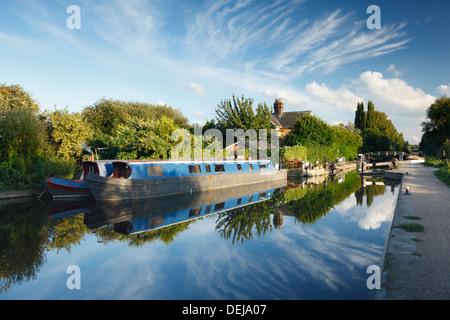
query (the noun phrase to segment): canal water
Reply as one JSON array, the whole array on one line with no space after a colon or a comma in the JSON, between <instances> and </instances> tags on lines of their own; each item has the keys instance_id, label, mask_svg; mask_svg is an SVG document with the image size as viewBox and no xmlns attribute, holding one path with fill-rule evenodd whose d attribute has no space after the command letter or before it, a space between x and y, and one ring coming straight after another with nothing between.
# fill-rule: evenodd
<instances>
[{"instance_id":1,"label":"canal water","mask_svg":"<svg viewBox=\"0 0 450 320\"><path fill-rule=\"evenodd\" d=\"M134 201L112 204L92 201L30 203L0 207L0 299L157 299L170 300L225 299L229 300L264 299L373 299L377 289L367 288L367 267L375 265L381 268L388 235L398 194L398 187L382 179L361 179L357 171L331 179L290 183L286 186L264 185L145 201Z\"/></svg>"}]
</instances>

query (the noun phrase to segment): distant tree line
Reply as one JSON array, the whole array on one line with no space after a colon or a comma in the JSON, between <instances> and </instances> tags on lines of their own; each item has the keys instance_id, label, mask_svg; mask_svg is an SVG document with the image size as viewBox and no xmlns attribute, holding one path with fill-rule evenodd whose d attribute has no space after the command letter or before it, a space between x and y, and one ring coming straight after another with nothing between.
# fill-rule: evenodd
<instances>
[{"instance_id":1,"label":"distant tree line","mask_svg":"<svg viewBox=\"0 0 450 320\"><path fill-rule=\"evenodd\" d=\"M358 103L354 122L355 127L361 131L361 135L363 142L360 152L364 153L374 151L403 151L411 154L411 147L408 141L404 140L403 134L398 132L391 120L389 120L386 113L375 110L375 107L372 101L368 101L367 111L365 111L363 102Z\"/></svg>"}]
</instances>

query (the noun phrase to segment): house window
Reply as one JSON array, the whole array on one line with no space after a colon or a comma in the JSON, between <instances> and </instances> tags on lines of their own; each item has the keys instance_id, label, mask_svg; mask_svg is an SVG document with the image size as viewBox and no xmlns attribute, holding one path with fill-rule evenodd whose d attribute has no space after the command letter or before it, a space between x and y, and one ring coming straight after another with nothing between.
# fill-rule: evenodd
<instances>
[{"instance_id":1,"label":"house window","mask_svg":"<svg viewBox=\"0 0 450 320\"><path fill-rule=\"evenodd\" d=\"M242 171L242 169L241 164L237 164L237 167L238 171Z\"/></svg>"},{"instance_id":2,"label":"house window","mask_svg":"<svg viewBox=\"0 0 450 320\"><path fill-rule=\"evenodd\" d=\"M216 164L218 165L214 165L215 172L225 172L225 169L223 164Z\"/></svg>"},{"instance_id":3,"label":"house window","mask_svg":"<svg viewBox=\"0 0 450 320\"><path fill-rule=\"evenodd\" d=\"M189 165L189 172L192 174L199 174L203 173L201 171L200 165Z\"/></svg>"},{"instance_id":4,"label":"house window","mask_svg":"<svg viewBox=\"0 0 450 320\"><path fill-rule=\"evenodd\" d=\"M147 169L148 175L149 177L164 176L163 167L161 166L148 166Z\"/></svg>"},{"instance_id":5,"label":"house window","mask_svg":"<svg viewBox=\"0 0 450 320\"><path fill-rule=\"evenodd\" d=\"M211 169L210 165L205 165L205 169L207 173L211 173Z\"/></svg>"}]
</instances>

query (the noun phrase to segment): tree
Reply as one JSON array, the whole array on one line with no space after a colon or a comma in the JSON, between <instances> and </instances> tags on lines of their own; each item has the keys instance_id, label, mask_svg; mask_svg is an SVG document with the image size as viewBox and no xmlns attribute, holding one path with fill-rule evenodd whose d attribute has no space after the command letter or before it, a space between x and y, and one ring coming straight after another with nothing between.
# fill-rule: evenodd
<instances>
[{"instance_id":1,"label":"tree","mask_svg":"<svg viewBox=\"0 0 450 320\"><path fill-rule=\"evenodd\" d=\"M367 111L365 127L363 128L376 128L376 117L374 105L372 101L369 101L368 104L368 111Z\"/></svg>"},{"instance_id":2,"label":"tree","mask_svg":"<svg viewBox=\"0 0 450 320\"><path fill-rule=\"evenodd\" d=\"M175 125L184 128L189 128L188 119L184 117L180 111L168 106L160 106L139 102L126 102L119 100L109 99L103 98L95 103L95 104L84 109L82 114L84 119L90 124L95 132L94 138L109 146L116 135L120 125L125 125L130 118L138 118L146 121L157 122L164 116L173 119Z\"/></svg>"},{"instance_id":3,"label":"tree","mask_svg":"<svg viewBox=\"0 0 450 320\"><path fill-rule=\"evenodd\" d=\"M39 107L38 103L34 100L30 94L24 90L21 86L17 85L12 85L8 86L5 84L0 84L0 113L3 114L6 110L10 110L22 108L30 110L37 112L39 111Z\"/></svg>"},{"instance_id":4,"label":"tree","mask_svg":"<svg viewBox=\"0 0 450 320\"><path fill-rule=\"evenodd\" d=\"M218 128L223 131L226 129L242 129L246 131L249 129L254 129L257 131L260 129L267 129L269 133L273 126L271 123L271 109L264 103L258 103L256 109L256 113L253 109L253 99L241 97L242 98L237 98L233 95L232 99L222 100L216 109Z\"/></svg>"},{"instance_id":5,"label":"tree","mask_svg":"<svg viewBox=\"0 0 450 320\"><path fill-rule=\"evenodd\" d=\"M46 111L45 115L47 122L48 133L50 140L56 148L57 154L63 158L68 159L81 156L83 149L83 143L84 143L93 138L93 133L88 124L83 121L82 116L78 113L69 113L66 107L64 110L55 110L52 112Z\"/></svg>"},{"instance_id":6,"label":"tree","mask_svg":"<svg viewBox=\"0 0 450 320\"><path fill-rule=\"evenodd\" d=\"M423 134L420 146L422 150L425 154L434 154L442 148L446 139L450 139L450 98L446 96L442 96L441 98L436 99L434 103L427 109L427 120L422 123Z\"/></svg>"},{"instance_id":7,"label":"tree","mask_svg":"<svg viewBox=\"0 0 450 320\"><path fill-rule=\"evenodd\" d=\"M119 158L134 159L166 159L169 157L171 148L173 147L170 141L169 131L177 129L170 120L164 118L157 123L133 117L124 124L119 125L117 132L116 140L117 146L122 150L119 154Z\"/></svg>"},{"instance_id":8,"label":"tree","mask_svg":"<svg viewBox=\"0 0 450 320\"><path fill-rule=\"evenodd\" d=\"M362 102L358 102L357 109L355 115L355 119L354 123L356 128L360 130L364 130L366 125L366 114L364 110L364 103Z\"/></svg>"},{"instance_id":9,"label":"tree","mask_svg":"<svg viewBox=\"0 0 450 320\"><path fill-rule=\"evenodd\" d=\"M319 118L313 115L304 115L306 116L299 117L296 122L293 129L287 137L288 145L297 145L306 146L314 144L325 145L331 142L332 136L332 131L329 127L328 124Z\"/></svg>"}]
</instances>

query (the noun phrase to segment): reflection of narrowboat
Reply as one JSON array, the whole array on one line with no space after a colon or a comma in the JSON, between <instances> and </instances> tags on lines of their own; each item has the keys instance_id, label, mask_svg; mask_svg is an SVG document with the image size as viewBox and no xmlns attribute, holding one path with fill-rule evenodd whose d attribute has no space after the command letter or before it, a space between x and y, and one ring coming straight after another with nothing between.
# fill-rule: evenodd
<instances>
[{"instance_id":1,"label":"reflection of narrowboat","mask_svg":"<svg viewBox=\"0 0 450 320\"><path fill-rule=\"evenodd\" d=\"M96 200L92 197L80 199L71 198L72 200L67 199L63 200L53 200L46 205L47 209L48 218L53 219L58 219L74 215L90 212L94 206Z\"/></svg>"},{"instance_id":2,"label":"reflection of narrowboat","mask_svg":"<svg viewBox=\"0 0 450 320\"><path fill-rule=\"evenodd\" d=\"M114 225L114 230L119 233L132 235L151 230L162 228L196 219L221 212L227 211L270 199L276 189L282 188L286 185L278 181L274 181L264 183L210 191L191 194L172 195L172 196L135 200L126 200L119 202L108 202L97 201L95 205L90 212L85 215L85 222L89 229L94 229L99 228L109 225Z\"/></svg>"},{"instance_id":3,"label":"reflection of narrowboat","mask_svg":"<svg viewBox=\"0 0 450 320\"><path fill-rule=\"evenodd\" d=\"M134 160L113 162L113 174L109 177L98 175L87 175L86 180L92 195L98 200L117 201L129 199L141 199L187 193L261 183L272 181L287 181L287 170L276 170L270 160L246 160L238 161L212 160L198 161L178 161L174 160L158 161Z\"/></svg>"},{"instance_id":4,"label":"reflection of narrowboat","mask_svg":"<svg viewBox=\"0 0 450 320\"><path fill-rule=\"evenodd\" d=\"M50 193L55 199L73 198L88 197L93 197L86 182L85 178L88 174L102 176L108 176L112 174L113 170L113 166L112 161L100 160L98 161L87 161L83 163L83 170L82 175L79 180L64 179L52 177L53 178L48 178L45 182L47 189Z\"/></svg>"}]
</instances>

